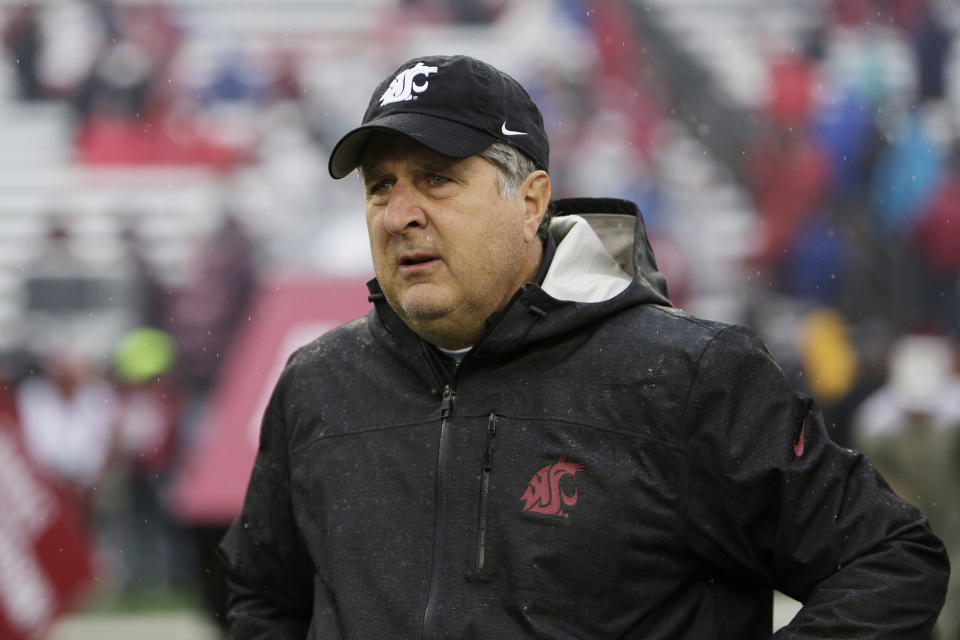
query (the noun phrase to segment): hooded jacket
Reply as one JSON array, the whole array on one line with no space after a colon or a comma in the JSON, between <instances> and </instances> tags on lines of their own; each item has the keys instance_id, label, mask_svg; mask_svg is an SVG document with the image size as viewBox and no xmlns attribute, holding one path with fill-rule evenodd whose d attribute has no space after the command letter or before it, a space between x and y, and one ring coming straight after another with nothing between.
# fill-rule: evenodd
<instances>
[{"instance_id":1,"label":"hooded jacket","mask_svg":"<svg viewBox=\"0 0 960 640\"><path fill-rule=\"evenodd\" d=\"M292 355L268 405L245 506L220 547L231 579L230 616L234 638L378 639L383 638L692 638L764 639L772 634L772 591L777 588L805 605L776 638L926 638L942 603L948 569L943 547L917 509L896 497L863 456L829 442L820 415L809 400L796 395L758 337L743 327L698 319L671 306L637 209L625 200L559 200L551 230L558 247L541 286L528 282L488 324L488 331L455 368L413 333L387 305L374 280L369 284L375 307L368 315L324 335Z\"/></svg>"}]
</instances>

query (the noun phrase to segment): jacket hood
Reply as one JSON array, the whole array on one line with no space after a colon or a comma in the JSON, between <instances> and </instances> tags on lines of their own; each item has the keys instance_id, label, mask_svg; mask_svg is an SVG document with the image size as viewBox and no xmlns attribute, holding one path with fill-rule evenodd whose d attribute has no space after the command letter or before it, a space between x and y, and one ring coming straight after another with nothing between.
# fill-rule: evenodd
<instances>
[{"instance_id":1,"label":"jacket hood","mask_svg":"<svg viewBox=\"0 0 960 640\"><path fill-rule=\"evenodd\" d=\"M550 292L565 293L572 297L554 296L563 299L590 301L603 300L603 290L613 293L616 287L604 288L612 283L603 283L604 276L635 281L657 298L656 303L670 305L666 280L658 268L641 213L635 204L627 200L608 198L571 198L554 201L555 212L550 228L559 248L544 283L544 288ZM589 223L589 230L583 228L579 220ZM619 290L625 289L628 281ZM574 241L564 243L568 238ZM597 277L590 278L591 273Z\"/></svg>"},{"instance_id":2,"label":"jacket hood","mask_svg":"<svg viewBox=\"0 0 960 640\"><path fill-rule=\"evenodd\" d=\"M640 211L633 202L617 199L577 198L554 200L555 213L549 229L557 243L557 250L542 286L532 283L524 284L504 309L487 319L488 332L474 348L473 357L498 357L541 340L556 339L636 305L647 304L670 306L665 277L658 270ZM367 284L384 332L381 337L390 340L401 352L401 357L418 359L422 357L420 341L388 305L377 281L373 279Z\"/></svg>"}]
</instances>

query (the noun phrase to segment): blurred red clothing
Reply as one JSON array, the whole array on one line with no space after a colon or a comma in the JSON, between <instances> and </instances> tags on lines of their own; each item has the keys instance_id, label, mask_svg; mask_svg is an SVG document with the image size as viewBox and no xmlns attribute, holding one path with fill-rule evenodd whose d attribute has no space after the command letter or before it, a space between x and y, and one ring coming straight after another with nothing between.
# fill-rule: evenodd
<instances>
[{"instance_id":1,"label":"blurred red clothing","mask_svg":"<svg viewBox=\"0 0 960 640\"><path fill-rule=\"evenodd\" d=\"M768 70L769 80L769 94L767 100L768 115L776 126L783 128L793 127L803 129L809 124L814 102L817 70L813 62L804 56L789 54L773 60Z\"/></svg>"},{"instance_id":2,"label":"blurred red clothing","mask_svg":"<svg viewBox=\"0 0 960 640\"><path fill-rule=\"evenodd\" d=\"M763 264L778 264L796 238L803 222L821 207L830 181L829 162L826 152L815 139L797 132L777 132L777 135L759 140L748 151L747 168L752 190L763 227L765 242L757 259Z\"/></svg>"},{"instance_id":3,"label":"blurred red clothing","mask_svg":"<svg viewBox=\"0 0 960 640\"><path fill-rule=\"evenodd\" d=\"M75 143L77 158L81 163L93 165L137 165L152 164L199 165L225 169L235 166L246 157L247 151L219 143L206 136L194 126L181 126L175 137L168 132L168 122L163 119L132 119L93 115L80 126Z\"/></svg>"},{"instance_id":4,"label":"blurred red clothing","mask_svg":"<svg viewBox=\"0 0 960 640\"><path fill-rule=\"evenodd\" d=\"M35 468L23 450L16 408L11 390L0 377L0 590L6 597L0 598L0 638L7 640L26 640L40 637L53 621L87 592L93 583L94 569L88 534L76 508L66 495Z\"/></svg>"},{"instance_id":5,"label":"blurred red clothing","mask_svg":"<svg viewBox=\"0 0 960 640\"><path fill-rule=\"evenodd\" d=\"M921 256L933 273L940 275L954 275L960 273L960 176L952 175L947 179L943 180L935 191L931 200L915 229L914 239L921 251Z\"/></svg>"}]
</instances>

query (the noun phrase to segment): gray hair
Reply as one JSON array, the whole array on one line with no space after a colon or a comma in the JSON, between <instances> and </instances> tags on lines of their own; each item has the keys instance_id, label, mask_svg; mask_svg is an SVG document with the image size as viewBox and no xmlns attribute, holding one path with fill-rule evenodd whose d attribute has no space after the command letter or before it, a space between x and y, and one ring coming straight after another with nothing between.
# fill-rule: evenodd
<instances>
[{"instance_id":1,"label":"gray hair","mask_svg":"<svg viewBox=\"0 0 960 640\"><path fill-rule=\"evenodd\" d=\"M498 141L493 143L478 155L488 161L499 169L498 190L501 196L506 199L512 199L517 197L520 186L529 174L537 170L534 161L517 148L503 142ZM541 239L545 239L553 207L548 207L540 223L537 233Z\"/></svg>"}]
</instances>

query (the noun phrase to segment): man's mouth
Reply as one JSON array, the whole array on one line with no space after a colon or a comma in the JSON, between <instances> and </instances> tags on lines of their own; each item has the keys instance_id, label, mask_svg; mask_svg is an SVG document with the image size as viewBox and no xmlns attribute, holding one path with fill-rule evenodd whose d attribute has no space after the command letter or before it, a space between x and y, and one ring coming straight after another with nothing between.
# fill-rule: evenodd
<instances>
[{"instance_id":1,"label":"man's mouth","mask_svg":"<svg viewBox=\"0 0 960 640\"><path fill-rule=\"evenodd\" d=\"M437 261L439 259L436 255L423 253L412 253L401 256L398 261L398 265L402 268L410 269L414 269L421 266L425 266Z\"/></svg>"}]
</instances>

